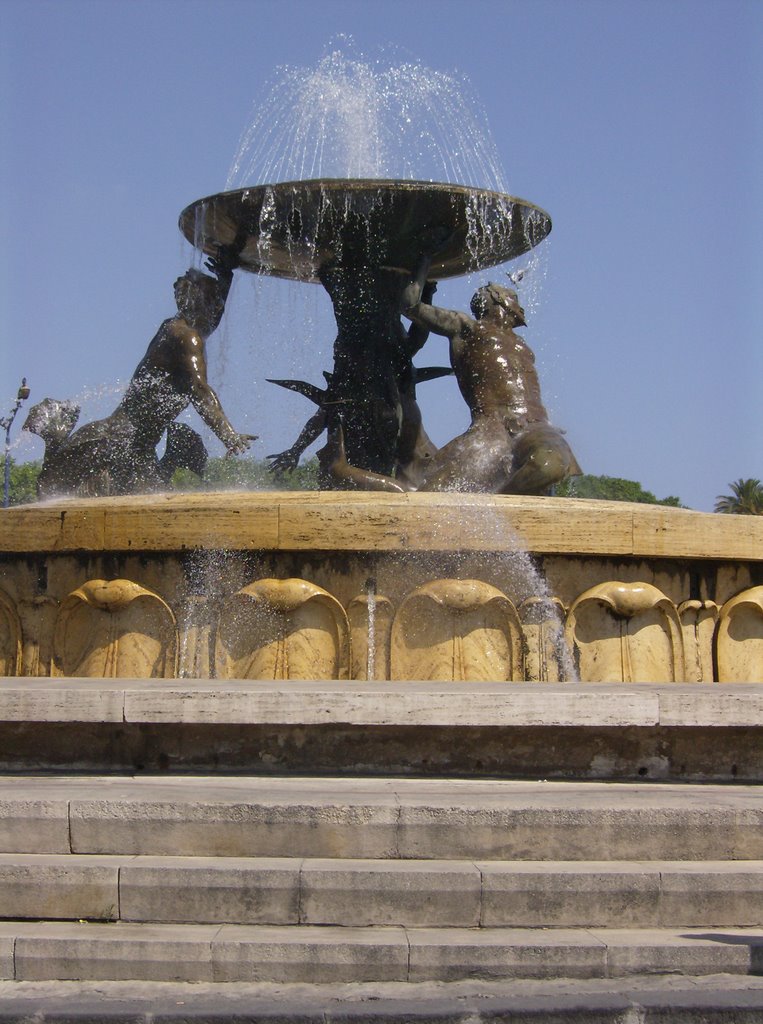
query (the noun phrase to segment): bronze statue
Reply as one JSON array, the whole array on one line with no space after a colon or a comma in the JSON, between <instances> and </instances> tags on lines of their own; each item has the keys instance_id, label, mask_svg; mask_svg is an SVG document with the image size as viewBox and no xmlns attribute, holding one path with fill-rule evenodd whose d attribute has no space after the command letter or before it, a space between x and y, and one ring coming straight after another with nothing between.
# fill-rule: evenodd
<instances>
[{"instance_id":1,"label":"bronze statue","mask_svg":"<svg viewBox=\"0 0 763 1024\"><path fill-rule=\"evenodd\" d=\"M437 449L425 431L416 397L416 384L453 373L450 367L416 368L412 359L425 344L430 331L413 322L407 332L401 328L392 334L392 340L379 355L386 360L394 385L387 390L394 395L394 410L389 412L387 419L395 421L394 474L414 487L422 480L428 465ZM356 396L366 383L364 358L369 349L368 345L362 347L351 360L350 354L356 346L345 344L340 333L334 344L335 364L345 371L340 374L324 372L326 387L322 389L305 381L268 379L270 382L303 395L319 407L303 427L294 443L285 451L267 456L271 461L270 469L276 477L295 468L303 451L329 427L333 417L356 438L358 431L357 411L361 398ZM334 455L330 444L318 453L323 482L330 487L334 483L330 470ZM430 301L436 289L436 282L427 282L422 293L424 301ZM368 434L368 426L361 417L360 430Z\"/></svg>"},{"instance_id":2,"label":"bronze statue","mask_svg":"<svg viewBox=\"0 0 763 1024\"><path fill-rule=\"evenodd\" d=\"M525 316L515 291L491 283L475 292L471 305L473 317L418 301L404 310L404 314L420 327L449 338L451 363L462 395L470 409L472 423L466 431L443 447L432 457L418 490L429 491L452 490L491 493L548 494L561 479L582 472L562 432L550 424L542 401L534 354L514 328L525 325ZM332 472L340 486L400 491L411 488L403 482L352 465L345 455L342 435L335 439Z\"/></svg>"},{"instance_id":3,"label":"bronze statue","mask_svg":"<svg viewBox=\"0 0 763 1024\"><path fill-rule=\"evenodd\" d=\"M488 190L446 183L365 179L317 179L252 186L207 197L189 205L180 216L180 228L191 243L211 256L219 245L239 241L239 265L244 270L302 281L320 281L330 297L337 323L333 370L326 390L317 399L318 408L292 446L271 459L274 473L293 467L305 446L326 431L329 443L318 453L321 486L383 486L400 489L465 486L472 489L494 490L509 485L512 466L492 470L492 478L470 480L471 470L458 473L456 454L444 461L424 433L415 395L416 382L426 378L414 368L401 313L418 304L420 316L413 317L414 331L428 332L425 309L433 309L422 294L424 281L411 281L412 273L425 257L429 262L428 278L439 280L505 263L538 245L552 229L549 214L525 200ZM524 486L540 487L565 468L551 466L565 446L551 427L542 432L549 456L544 473L536 470L541 454L539 426L534 429ZM496 430L494 438L505 460L509 435L505 427ZM486 435L490 433L481 413L474 413ZM295 382L305 395L311 385ZM413 284L419 289L413 297L407 294Z\"/></svg>"},{"instance_id":4,"label":"bronze statue","mask_svg":"<svg viewBox=\"0 0 763 1024\"><path fill-rule=\"evenodd\" d=\"M193 268L174 282L177 314L163 322L134 373L125 395L114 412L107 418L89 423L70 434L79 411L69 403L57 403L49 399L32 409L24 426L46 440L45 458L38 482L38 493L41 498L63 493L97 495L130 493L164 488L178 464L202 473L207 454L199 435L189 427L172 422L191 404L232 455L247 450L254 436L235 432L207 378L205 341L221 322L237 259L234 246L227 246L206 263L215 278ZM156 448L166 430L168 448L162 461L157 458Z\"/></svg>"}]
</instances>

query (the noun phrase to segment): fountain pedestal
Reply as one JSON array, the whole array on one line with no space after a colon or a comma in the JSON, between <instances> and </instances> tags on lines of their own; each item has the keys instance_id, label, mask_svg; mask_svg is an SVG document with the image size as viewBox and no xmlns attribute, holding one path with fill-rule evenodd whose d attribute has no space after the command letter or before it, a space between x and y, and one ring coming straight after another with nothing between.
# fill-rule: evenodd
<instances>
[{"instance_id":1,"label":"fountain pedestal","mask_svg":"<svg viewBox=\"0 0 763 1024\"><path fill-rule=\"evenodd\" d=\"M0 543L0 667L4 675L145 678L289 679L555 681L577 674L583 682L745 682L763 679L763 521L755 517L718 516L665 507L566 499L476 495L275 492L267 493L185 494L67 501L4 511ZM555 640L561 625L575 667L563 657Z\"/></svg>"}]
</instances>

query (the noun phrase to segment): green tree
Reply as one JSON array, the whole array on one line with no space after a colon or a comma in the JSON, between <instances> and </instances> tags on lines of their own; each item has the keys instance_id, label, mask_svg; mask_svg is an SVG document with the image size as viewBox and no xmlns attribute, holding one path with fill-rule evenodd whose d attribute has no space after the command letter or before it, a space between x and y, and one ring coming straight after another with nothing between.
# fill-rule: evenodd
<instances>
[{"instance_id":1,"label":"green tree","mask_svg":"<svg viewBox=\"0 0 763 1024\"><path fill-rule=\"evenodd\" d=\"M237 489L253 491L258 490L318 490L318 461L313 459L296 467L293 471L276 478L270 471L268 463L248 458L214 458L208 459L205 476L201 479L188 470L177 470L172 479L172 489L183 491L196 490L208 491Z\"/></svg>"},{"instance_id":2,"label":"green tree","mask_svg":"<svg viewBox=\"0 0 763 1024\"><path fill-rule=\"evenodd\" d=\"M741 479L729 484L732 493L728 495L721 495L717 497L714 512L719 513L730 514L763 515L763 485L759 479Z\"/></svg>"},{"instance_id":3,"label":"green tree","mask_svg":"<svg viewBox=\"0 0 763 1024\"><path fill-rule=\"evenodd\" d=\"M41 469L41 462L34 461L18 464L11 457L10 464L9 491L9 505L17 505L37 501L36 483Z\"/></svg>"},{"instance_id":4,"label":"green tree","mask_svg":"<svg viewBox=\"0 0 763 1024\"><path fill-rule=\"evenodd\" d=\"M565 480L556 488L556 495L561 496L666 505L676 507L683 507L679 498L672 495L660 500L651 492L644 489L641 484L635 481L603 475L594 475L585 474Z\"/></svg>"},{"instance_id":5,"label":"green tree","mask_svg":"<svg viewBox=\"0 0 763 1024\"><path fill-rule=\"evenodd\" d=\"M188 470L176 470L172 480L172 489L180 491L202 490L206 491L223 490L318 490L318 464L316 459L310 460L278 479L270 472L268 463L244 458L222 458L213 458L208 461L205 478L201 479ZM37 501L36 482L42 467L41 461L17 463L11 457L10 466L9 506Z\"/></svg>"}]
</instances>

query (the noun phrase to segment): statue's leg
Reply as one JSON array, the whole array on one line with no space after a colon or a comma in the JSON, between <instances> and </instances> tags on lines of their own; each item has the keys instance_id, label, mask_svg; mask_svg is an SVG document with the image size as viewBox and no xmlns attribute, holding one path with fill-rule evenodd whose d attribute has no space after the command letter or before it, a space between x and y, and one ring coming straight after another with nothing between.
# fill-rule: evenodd
<instances>
[{"instance_id":1,"label":"statue's leg","mask_svg":"<svg viewBox=\"0 0 763 1024\"><path fill-rule=\"evenodd\" d=\"M581 474L581 470L571 449L561 431L547 424L542 424L529 427L516 438L513 451L511 476L501 493L536 495L549 495L554 486L569 476Z\"/></svg>"}]
</instances>

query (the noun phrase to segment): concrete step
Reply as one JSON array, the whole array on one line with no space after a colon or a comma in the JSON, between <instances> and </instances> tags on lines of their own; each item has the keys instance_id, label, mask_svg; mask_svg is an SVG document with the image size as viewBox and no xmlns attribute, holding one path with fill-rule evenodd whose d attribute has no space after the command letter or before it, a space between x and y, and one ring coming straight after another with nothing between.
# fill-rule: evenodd
<instances>
[{"instance_id":1,"label":"concrete step","mask_svg":"<svg viewBox=\"0 0 763 1024\"><path fill-rule=\"evenodd\" d=\"M753 785L716 785L389 778L150 776L49 777L0 775L0 852L194 856L410 859L530 860L763 860L763 790Z\"/></svg>"},{"instance_id":2,"label":"concrete step","mask_svg":"<svg viewBox=\"0 0 763 1024\"><path fill-rule=\"evenodd\" d=\"M286 1024L494 1024L513 1021L528 1024L759 1024L763 1017L763 977L724 974L697 977L633 975L618 979L532 980L354 984L194 983L160 982L0 982L0 1020L5 1024L152 1024Z\"/></svg>"},{"instance_id":3,"label":"concrete step","mask_svg":"<svg viewBox=\"0 0 763 1024\"><path fill-rule=\"evenodd\" d=\"M134 680L7 678L0 689L0 771L160 771L169 768L199 772L230 771L268 773L304 772L488 776L535 778L663 778L710 781L763 780L763 684L547 684L314 681Z\"/></svg>"},{"instance_id":4,"label":"concrete step","mask_svg":"<svg viewBox=\"0 0 763 1024\"><path fill-rule=\"evenodd\" d=\"M303 926L174 925L65 923L41 921L0 923L0 978L7 980L141 980L145 981L323 983L458 981L462 979L557 978L607 978L669 973L695 976L722 973L748 975L763 971L763 935L759 929L571 929L354 928Z\"/></svg>"},{"instance_id":5,"label":"concrete step","mask_svg":"<svg viewBox=\"0 0 763 1024\"><path fill-rule=\"evenodd\" d=\"M44 919L162 923L446 927L753 927L763 923L763 861L666 862L662 861L557 862L545 861L369 860L280 858L217 858L75 855L1 854L0 859L0 917L7 919Z\"/></svg>"}]
</instances>

